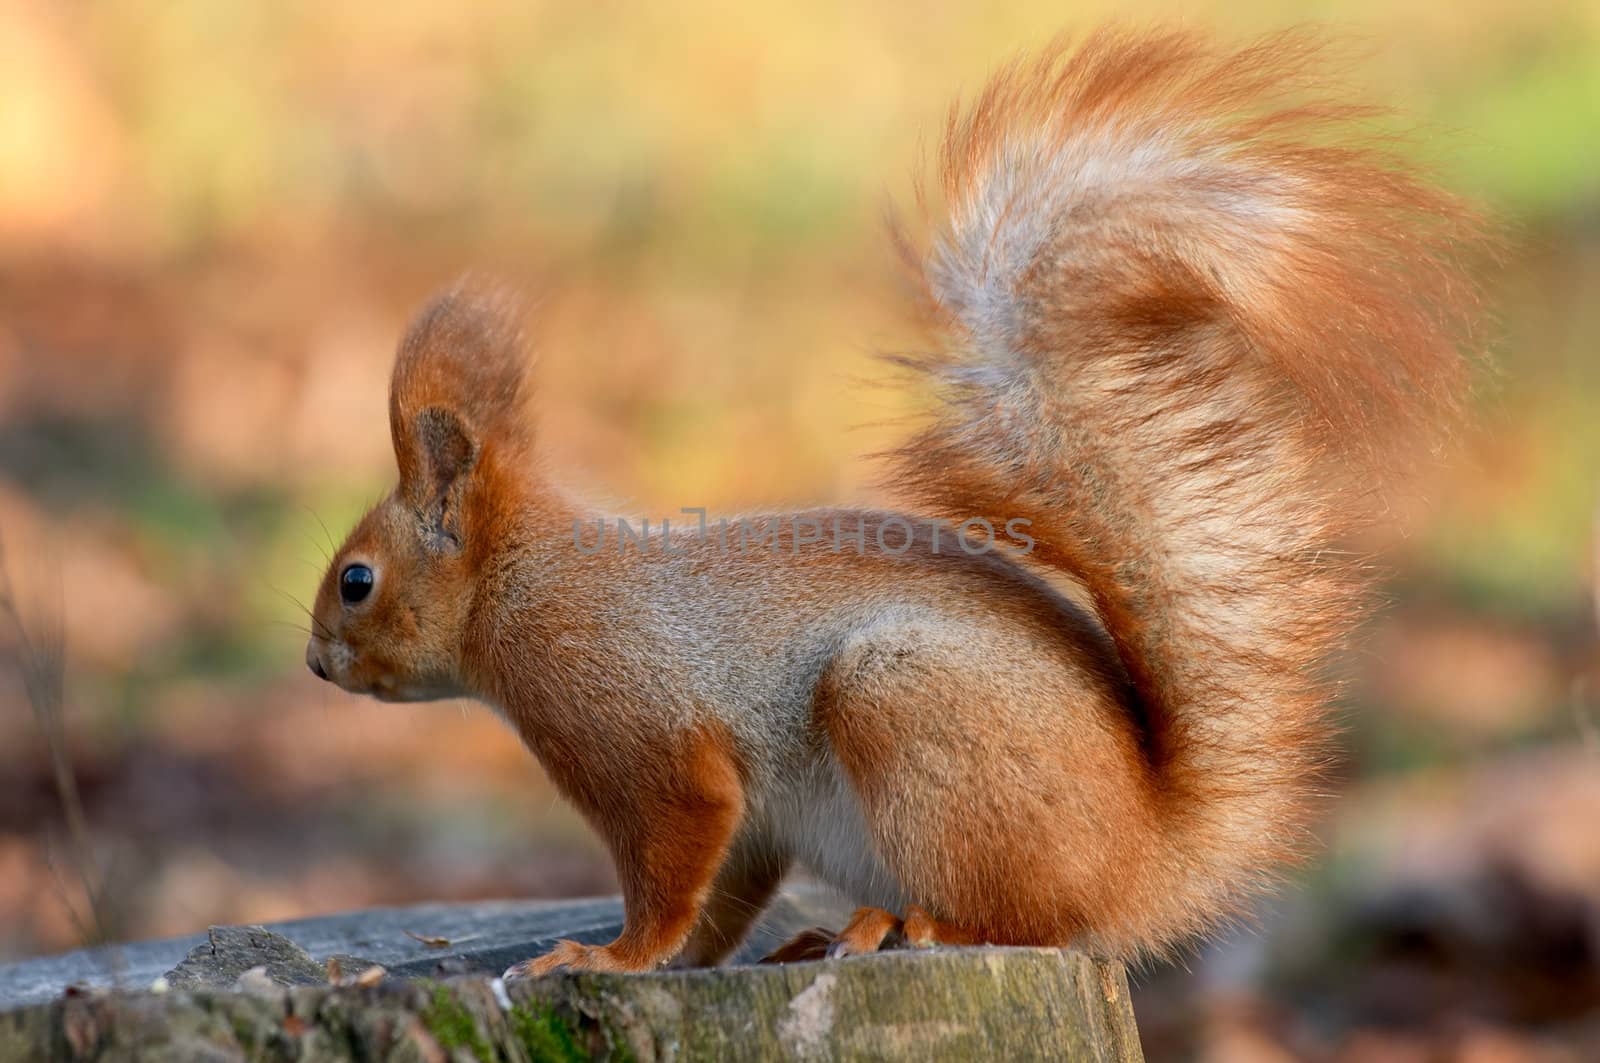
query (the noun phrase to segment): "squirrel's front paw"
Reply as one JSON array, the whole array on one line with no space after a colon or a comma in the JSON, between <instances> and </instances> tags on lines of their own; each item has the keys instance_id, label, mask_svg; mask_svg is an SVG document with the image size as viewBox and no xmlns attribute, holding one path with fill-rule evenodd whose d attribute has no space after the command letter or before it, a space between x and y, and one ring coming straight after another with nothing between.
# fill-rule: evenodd
<instances>
[{"instance_id":1,"label":"squirrel's front paw","mask_svg":"<svg viewBox=\"0 0 1600 1063\"><path fill-rule=\"evenodd\" d=\"M515 964L506 970L503 976L506 981L541 977L560 969L579 971L618 971L626 968L618 962L608 946L587 945L568 940L560 940L544 955Z\"/></svg>"}]
</instances>

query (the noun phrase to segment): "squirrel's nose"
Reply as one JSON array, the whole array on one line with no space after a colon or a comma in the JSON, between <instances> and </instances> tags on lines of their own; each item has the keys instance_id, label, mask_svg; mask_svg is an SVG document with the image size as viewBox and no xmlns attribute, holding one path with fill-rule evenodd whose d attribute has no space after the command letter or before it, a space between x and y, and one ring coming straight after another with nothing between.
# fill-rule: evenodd
<instances>
[{"instance_id":1,"label":"squirrel's nose","mask_svg":"<svg viewBox=\"0 0 1600 1063\"><path fill-rule=\"evenodd\" d=\"M316 654L312 646L308 644L306 656L307 664L312 673L320 679L326 680L329 678L320 660Z\"/></svg>"}]
</instances>

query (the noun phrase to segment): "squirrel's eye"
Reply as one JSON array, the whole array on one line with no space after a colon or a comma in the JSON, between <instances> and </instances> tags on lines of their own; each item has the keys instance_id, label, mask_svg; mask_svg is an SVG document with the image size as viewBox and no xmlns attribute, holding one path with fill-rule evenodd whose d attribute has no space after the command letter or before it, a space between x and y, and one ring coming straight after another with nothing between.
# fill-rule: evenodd
<instances>
[{"instance_id":1,"label":"squirrel's eye","mask_svg":"<svg viewBox=\"0 0 1600 1063\"><path fill-rule=\"evenodd\" d=\"M370 567L360 564L352 564L345 568L340 577L340 592L342 600L348 604L358 603L366 598L371 591L375 580L374 574Z\"/></svg>"}]
</instances>

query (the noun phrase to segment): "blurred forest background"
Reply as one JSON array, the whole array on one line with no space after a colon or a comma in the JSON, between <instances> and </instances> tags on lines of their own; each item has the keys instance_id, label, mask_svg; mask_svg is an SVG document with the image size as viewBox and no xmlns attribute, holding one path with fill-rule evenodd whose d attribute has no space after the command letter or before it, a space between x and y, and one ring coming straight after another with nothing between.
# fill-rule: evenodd
<instances>
[{"instance_id":1,"label":"blurred forest background","mask_svg":"<svg viewBox=\"0 0 1600 1063\"><path fill-rule=\"evenodd\" d=\"M392 481L384 392L394 338L421 298L468 267L487 268L538 294L542 437L567 475L654 517L687 505L730 507L870 498L870 464L915 398L872 387L874 350L912 345L881 223L886 202L904 196L950 100L1012 54L1111 11L1108 4L710 6L499 2L470 5L0 0L0 540L24 615L38 634L59 621L67 644L64 736L92 846L86 862L66 828L49 750L16 668L0 671L0 962L79 945L416 899L581 895L615 888L605 855L508 731L475 706L386 706L344 695L306 673L300 628L329 546ZM1236 34L1320 19L1361 44L1350 81L1428 127L1417 148L1454 187L1481 198L1512 227L1507 261L1491 277L1500 372L1485 388L1478 428L1431 492L1367 545L1386 551L1391 607L1373 626L1343 713L1347 729L1320 855L1247 929L1187 960L1138 975L1140 1021L1152 1059L1600 1059L1600 724L1593 588L1600 421L1600 8L1593 0L1245 3L1179 8L1186 19ZM1116 4L1120 15L1174 14L1172 7ZM17 659L14 630L0 623L0 652Z\"/></svg>"}]
</instances>

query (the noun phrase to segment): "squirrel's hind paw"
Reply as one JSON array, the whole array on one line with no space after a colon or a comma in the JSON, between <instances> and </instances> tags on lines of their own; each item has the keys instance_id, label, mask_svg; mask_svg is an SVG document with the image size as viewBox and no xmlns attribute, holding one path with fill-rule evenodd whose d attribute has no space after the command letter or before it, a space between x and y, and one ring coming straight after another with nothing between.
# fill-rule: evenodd
<instances>
[{"instance_id":1,"label":"squirrel's hind paw","mask_svg":"<svg viewBox=\"0 0 1600 1063\"><path fill-rule=\"evenodd\" d=\"M835 932L821 927L814 927L800 932L773 951L761 958L760 964L779 964L820 960L827 957L828 950L838 936Z\"/></svg>"},{"instance_id":2,"label":"squirrel's hind paw","mask_svg":"<svg viewBox=\"0 0 1600 1063\"><path fill-rule=\"evenodd\" d=\"M842 930L836 933L819 927L803 931L764 958L762 963L785 963L832 959L865 954L900 947L905 943L902 919L881 908L862 907L856 911Z\"/></svg>"},{"instance_id":3,"label":"squirrel's hind paw","mask_svg":"<svg viewBox=\"0 0 1600 1063\"><path fill-rule=\"evenodd\" d=\"M803 931L762 959L761 963L787 963L839 958L908 947L926 948L938 945L974 945L983 943L979 936L950 923L936 919L920 906L910 906L902 919L883 909L866 907L857 910L843 929L837 933L819 927Z\"/></svg>"}]
</instances>

